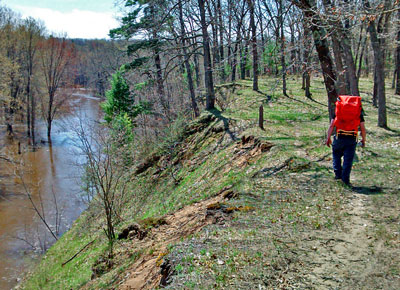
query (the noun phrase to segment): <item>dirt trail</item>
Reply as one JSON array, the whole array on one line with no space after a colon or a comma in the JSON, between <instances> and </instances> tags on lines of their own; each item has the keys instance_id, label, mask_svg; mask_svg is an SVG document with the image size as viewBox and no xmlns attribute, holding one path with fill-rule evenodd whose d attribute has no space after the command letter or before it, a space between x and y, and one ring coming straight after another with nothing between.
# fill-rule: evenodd
<instances>
[{"instance_id":1,"label":"dirt trail","mask_svg":"<svg viewBox=\"0 0 400 290\"><path fill-rule=\"evenodd\" d=\"M316 232L309 236L305 242L312 251L307 253L307 258L312 266L307 277L311 285L318 289L339 289L351 281L361 281L373 271L369 258L370 252L369 245L371 241L368 231L373 225L372 221L368 218L368 196L357 194L352 194L349 198L349 202L345 207L343 212L349 215L344 217L345 221L342 229L333 230L327 233Z\"/></svg>"},{"instance_id":2,"label":"dirt trail","mask_svg":"<svg viewBox=\"0 0 400 290\"><path fill-rule=\"evenodd\" d=\"M146 250L134 264L133 264L126 279L120 285L119 289L127 290L130 289L151 289L157 287L160 283L168 274L168 264L162 259L168 252L168 245L173 244L186 237L199 231L207 225L216 222L218 216L208 214L207 207L217 203L224 199L223 192L215 197L186 207L172 214L165 217L166 224L152 229L145 239L141 241L134 240L132 246L136 250Z\"/></svg>"}]
</instances>

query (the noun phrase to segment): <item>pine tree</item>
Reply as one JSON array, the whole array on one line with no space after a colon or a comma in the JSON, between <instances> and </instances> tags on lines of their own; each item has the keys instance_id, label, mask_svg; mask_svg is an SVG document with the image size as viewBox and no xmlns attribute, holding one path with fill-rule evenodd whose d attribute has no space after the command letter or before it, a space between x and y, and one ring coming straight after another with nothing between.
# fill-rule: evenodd
<instances>
[{"instance_id":1,"label":"pine tree","mask_svg":"<svg viewBox=\"0 0 400 290\"><path fill-rule=\"evenodd\" d=\"M113 74L111 82L111 89L106 92L106 101L102 104L102 108L105 113L104 119L109 123L119 114L126 113L130 116L134 102L134 96L130 92L129 86L126 81L122 75L122 71L118 70Z\"/></svg>"}]
</instances>

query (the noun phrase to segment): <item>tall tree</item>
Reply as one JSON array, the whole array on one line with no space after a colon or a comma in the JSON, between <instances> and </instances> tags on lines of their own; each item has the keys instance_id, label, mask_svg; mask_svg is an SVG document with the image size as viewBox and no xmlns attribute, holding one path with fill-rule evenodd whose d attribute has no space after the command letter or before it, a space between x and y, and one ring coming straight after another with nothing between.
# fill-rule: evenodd
<instances>
[{"instance_id":1,"label":"tall tree","mask_svg":"<svg viewBox=\"0 0 400 290\"><path fill-rule=\"evenodd\" d=\"M189 55L186 46L187 41L186 36L185 25L183 17L183 9L182 0L178 0L179 12L179 18L181 33L181 38L182 50L184 57L184 63L186 71L189 90L192 107L195 117L199 117L199 111L198 106L196 100L193 80L192 73L192 71L189 60Z\"/></svg>"},{"instance_id":2,"label":"tall tree","mask_svg":"<svg viewBox=\"0 0 400 290\"><path fill-rule=\"evenodd\" d=\"M215 0L217 1L216 6L217 14L217 18L219 29L219 54L221 69L220 67L221 73L220 72L221 78L223 82L225 79L225 66L224 59L225 61L224 48L224 37L225 29L224 25L222 9L221 0Z\"/></svg>"},{"instance_id":3,"label":"tall tree","mask_svg":"<svg viewBox=\"0 0 400 290\"><path fill-rule=\"evenodd\" d=\"M383 128L387 127L386 97L385 92L385 85L384 58L384 54L382 44L378 36L378 33L375 21L376 17L372 13L370 4L368 0L364 0L364 5L367 11L372 14L368 18L368 29L374 54L375 71L374 76L374 84L377 98L379 106L378 107L378 126ZM386 4L389 0L385 0Z\"/></svg>"},{"instance_id":4,"label":"tall tree","mask_svg":"<svg viewBox=\"0 0 400 290\"><path fill-rule=\"evenodd\" d=\"M288 96L287 93L286 74L287 76L286 65L286 60L285 56L286 52L286 41L284 31L284 23L283 6L283 2L282 0L278 0L278 20L280 31L281 54L281 58L282 76L282 89L283 95Z\"/></svg>"},{"instance_id":5,"label":"tall tree","mask_svg":"<svg viewBox=\"0 0 400 290\"><path fill-rule=\"evenodd\" d=\"M343 50L344 59L346 66L346 78L349 88L350 94L358 96L360 95L358 85L358 79L356 75L356 66L354 61L352 49L351 44L351 39L349 38L350 32L350 23L348 16L344 21L345 25L344 26L338 21L336 26L338 29L340 37ZM349 1L348 0L344 0L344 3L340 4L340 1L339 3L346 12L348 6L343 4Z\"/></svg>"},{"instance_id":6,"label":"tall tree","mask_svg":"<svg viewBox=\"0 0 400 290\"><path fill-rule=\"evenodd\" d=\"M170 107L164 84L164 79L161 55L162 53L163 42L161 37L166 22L169 18L168 16L167 1L157 0L124 0L125 6L130 10L122 19L122 26L110 31L111 38L124 38L128 40L136 39L128 47L127 51L129 56L134 58L126 68L137 69L146 65L151 59L154 63L155 73L151 69L145 68L145 74L155 78L156 87L159 99L165 115L169 118L170 112ZM141 50L151 51L151 57L145 56L139 54Z\"/></svg>"},{"instance_id":7,"label":"tall tree","mask_svg":"<svg viewBox=\"0 0 400 290\"><path fill-rule=\"evenodd\" d=\"M74 47L65 37L59 38L52 36L40 43L39 52L41 68L45 81L46 89L47 93L46 102L47 107L44 113L46 117L47 129L47 136L50 142L51 136L52 122L61 105L62 105L65 100L59 95L57 93L66 75L66 71L68 66L74 58Z\"/></svg>"},{"instance_id":8,"label":"tall tree","mask_svg":"<svg viewBox=\"0 0 400 290\"><path fill-rule=\"evenodd\" d=\"M307 98L311 98L310 85L310 77L311 73L309 72L311 71L310 58L311 53L310 49L312 41L312 37L310 31L307 21L303 21L303 63L302 67L303 71L302 78L302 87L305 91L305 95Z\"/></svg>"},{"instance_id":9,"label":"tall tree","mask_svg":"<svg viewBox=\"0 0 400 290\"><path fill-rule=\"evenodd\" d=\"M232 71L231 80L233 83L236 79L237 64L239 52L239 49L241 46L243 35L242 31L243 23L246 13L245 6L245 2L241 2L243 3L239 3L239 7L235 5L234 8L234 21L236 24L236 35L235 44L234 46L232 58L233 58L232 63ZM242 57L241 54L240 57Z\"/></svg>"},{"instance_id":10,"label":"tall tree","mask_svg":"<svg viewBox=\"0 0 400 290\"><path fill-rule=\"evenodd\" d=\"M337 76L336 87L339 94L344 95L349 95L349 89L346 80L346 71L344 62L343 49L341 45L341 38L338 31L338 25L342 25L338 19L332 17L328 17L327 25L327 29L329 30L331 36L332 44L332 50L334 55L334 59L336 67ZM325 6L325 11L327 15L333 15L334 9L335 9L332 5L330 0L323 0L324 8Z\"/></svg>"},{"instance_id":11,"label":"tall tree","mask_svg":"<svg viewBox=\"0 0 400 290\"><path fill-rule=\"evenodd\" d=\"M206 18L205 9L205 0L198 0L198 4L200 13L200 21L202 33L203 45L203 49L204 73L206 92L206 110L210 110L214 109L215 105L215 96L213 78L211 58L209 40L209 35L207 30L208 26Z\"/></svg>"},{"instance_id":12,"label":"tall tree","mask_svg":"<svg viewBox=\"0 0 400 290\"><path fill-rule=\"evenodd\" d=\"M328 97L328 106L329 116L331 120L334 115L335 107L335 103L338 96L335 85L336 81L336 75L333 66L332 60L329 53L329 47L328 42L326 36L326 32L323 24L320 17L317 12L317 6L315 0L292 0L293 3L301 9L306 19L309 23L313 36L315 45L322 70L326 89Z\"/></svg>"},{"instance_id":13,"label":"tall tree","mask_svg":"<svg viewBox=\"0 0 400 290\"><path fill-rule=\"evenodd\" d=\"M252 33L251 40L252 45L253 65L253 89L254 91L258 91L258 62L257 41L257 33L255 19L255 1L253 0L247 0L248 6L249 6L250 20L250 28Z\"/></svg>"},{"instance_id":14,"label":"tall tree","mask_svg":"<svg viewBox=\"0 0 400 290\"><path fill-rule=\"evenodd\" d=\"M396 86L395 93L398 95L400 95L400 8L397 13L397 19L398 21L397 28L396 41L397 39L396 52Z\"/></svg>"},{"instance_id":15,"label":"tall tree","mask_svg":"<svg viewBox=\"0 0 400 290\"><path fill-rule=\"evenodd\" d=\"M12 10L1 7L0 14L1 18L0 21L1 27L0 34L2 40L1 43L1 48L3 56L3 62L5 66L3 69L3 73L8 73L3 77L6 88L2 97L6 127L8 135L13 135L13 126L15 122L15 116L19 109L20 98L23 90L22 59L22 54L20 32L20 20Z\"/></svg>"},{"instance_id":16,"label":"tall tree","mask_svg":"<svg viewBox=\"0 0 400 290\"><path fill-rule=\"evenodd\" d=\"M27 18L24 23L22 34L23 45L24 67L25 83L26 81L25 89L26 97L27 129L27 135L30 139L32 145L35 146L35 130L36 108L36 102L33 91L32 86L32 79L34 75L36 62L37 51L39 42L42 38L43 28L35 19L31 18Z\"/></svg>"}]
</instances>

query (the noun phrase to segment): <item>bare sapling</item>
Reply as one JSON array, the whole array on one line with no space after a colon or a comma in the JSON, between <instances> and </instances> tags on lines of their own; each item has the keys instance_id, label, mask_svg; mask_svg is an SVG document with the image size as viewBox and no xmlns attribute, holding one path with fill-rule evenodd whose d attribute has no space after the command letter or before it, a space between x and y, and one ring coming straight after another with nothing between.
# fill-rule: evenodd
<instances>
[{"instance_id":1,"label":"bare sapling","mask_svg":"<svg viewBox=\"0 0 400 290\"><path fill-rule=\"evenodd\" d=\"M108 127L101 125L91 126L89 131L87 126L81 121L75 131L78 137L79 143L78 145L86 159L86 163L84 181L88 190L87 192L90 196L91 206L102 208L102 214L105 219L105 225L103 229L108 241L108 258L108 266L112 267L113 247L115 239L115 227L117 223L121 221L121 212L125 203L126 194L126 177L127 171L125 167L123 158L118 158L118 152L120 144L118 138L124 136L117 136L111 133Z\"/></svg>"}]
</instances>

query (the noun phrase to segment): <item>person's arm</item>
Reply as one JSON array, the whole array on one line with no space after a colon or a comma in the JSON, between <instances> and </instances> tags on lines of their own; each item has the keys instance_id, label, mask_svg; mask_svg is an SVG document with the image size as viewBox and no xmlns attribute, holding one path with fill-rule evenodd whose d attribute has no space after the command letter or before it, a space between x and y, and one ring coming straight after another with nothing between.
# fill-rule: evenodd
<instances>
[{"instance_id":1,"label":"person's arm","mask_svg":"<svg viewBox=\"0 0 400 290\"><path fill-rule=\"evenodd\" d=\"M329 148L332 142L331 139L332 132L333 134L334 126L334 119L332 119L332 120L327 133L327 139L325 144L326 144Z\"/></svg>"},{"instance_id":2,"label":"person's arm","mask_svg":"<svg viewBox=\"0 0 400 290\"><path fill-rule=\"evenodd\" d=\"M361 122L360 125L361 130L361 134L362 140L361 139L362 145L362 147L365 147L366 139L366 135L365 122Z\"/></svg>"}]
</instances>

